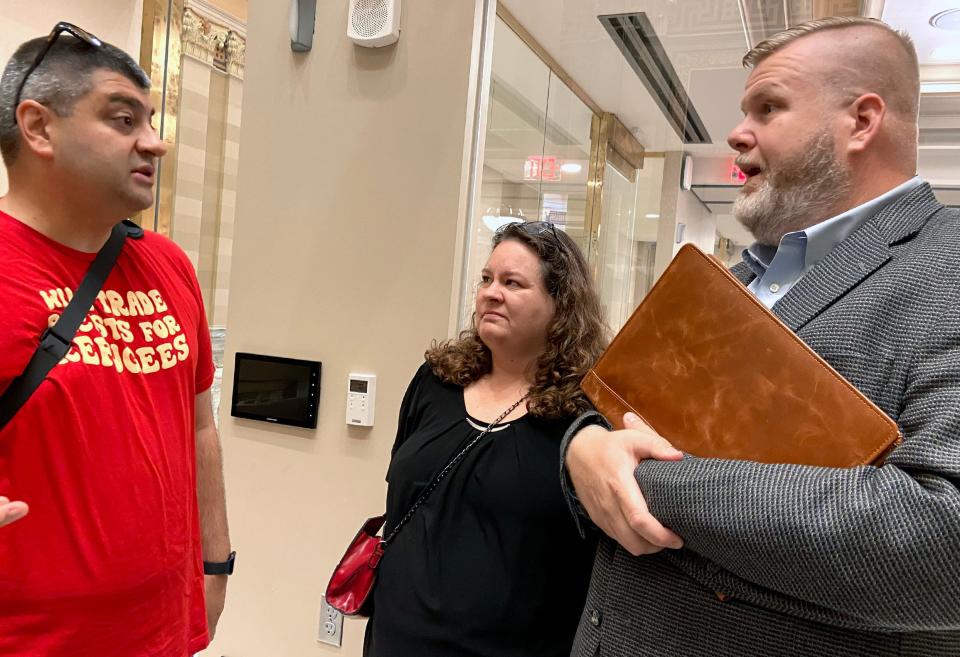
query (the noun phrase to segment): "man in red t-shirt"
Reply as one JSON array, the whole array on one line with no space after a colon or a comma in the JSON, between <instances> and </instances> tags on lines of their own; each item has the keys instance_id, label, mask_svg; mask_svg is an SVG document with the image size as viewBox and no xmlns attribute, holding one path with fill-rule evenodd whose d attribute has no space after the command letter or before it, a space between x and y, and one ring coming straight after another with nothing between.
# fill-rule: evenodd
<instances>
[{"instance_id":1,"label":"man in red t-shirt","mask_svg":"<svg viewBox=\"0 0 960 657\"><path fill-rule=\"evenodd\" d=\"M0 655L7 657L183 657L207 646L225 601L226 574L204 576L205 569L223 572L232 569L224 496L220 445L213 419L210 390L214 369L203 301L191 263L177 245L150 231L140 240L128 240L66 355L0 433ZM0 393L20 374L36 348L40 334L57 321L115 223L152 205L156 162L167 150L153 128L148 78L127 54L69 25L52 42L39 38L22 44L7 65L0 82L0 149L9 174L9 191L0 204Z\"/></svg>"}]
</instances>

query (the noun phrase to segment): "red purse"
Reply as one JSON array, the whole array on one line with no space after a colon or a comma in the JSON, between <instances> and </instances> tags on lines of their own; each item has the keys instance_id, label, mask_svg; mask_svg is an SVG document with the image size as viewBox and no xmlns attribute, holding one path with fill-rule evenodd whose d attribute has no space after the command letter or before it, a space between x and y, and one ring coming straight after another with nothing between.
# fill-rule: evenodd
<instances>
[{"instance_id":1,"label":"red purse","mask_svg":"<svg viewBox=\"0 0 960 657\"><path fill-rule=\"evenodd\" d=\"M385 520L385 516L378 516L367 520L353 539L331 577L326 592L326 601L330 606L346 615L369 616L369 608L368 603L372 602L371 595L376 576L376 569L383 554L385 543L382 538L377 535Z\"/></svg>"},{"instance_id":2,"label":"red purse","mask_svg":"<svg viewBox=\"0 0 960 657\"><path fill-rule=\"evenodd\" d=\"M493 421L445 466L386 538L380 538L377 534L385 522L385 515L369 518L354 537L330 578L325 595L326 602L333 608L347 616L369 617L372 611L372 594L376 579L376 570L387 546L444 479L479 441L525 400L524 396Z\"/></svg>"}]
</instances>

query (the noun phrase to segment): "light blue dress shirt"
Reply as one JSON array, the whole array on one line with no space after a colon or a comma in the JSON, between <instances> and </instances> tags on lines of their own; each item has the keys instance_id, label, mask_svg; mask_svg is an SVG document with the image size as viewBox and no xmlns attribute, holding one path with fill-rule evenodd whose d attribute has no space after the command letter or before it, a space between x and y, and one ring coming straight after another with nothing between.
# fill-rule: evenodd
<instances>
[{"instance_id":1,"label":"light blue dress shirt","mask_svg":"<svg viewBox=\"0 0 960 657\"><path fill-rule=\"evenodd\" d=\"M887 206L922 184L921 178L916 176L887 192L848 211L803 230L785 234L776 248L756 243L743 252L743 259L757 276L747 288L769 309L792 288L799 280L837 245L869 219Z\"/></svg>"}]
</instances>

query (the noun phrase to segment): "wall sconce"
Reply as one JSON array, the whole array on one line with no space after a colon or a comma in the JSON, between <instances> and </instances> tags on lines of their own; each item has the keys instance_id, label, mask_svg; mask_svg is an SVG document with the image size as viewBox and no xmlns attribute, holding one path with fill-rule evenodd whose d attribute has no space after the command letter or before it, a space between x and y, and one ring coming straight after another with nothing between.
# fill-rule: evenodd
<instances>
[{"instance_id":1,"label":"wall sconce","mask_svg":"<svg viewBox=\"0 0 960 657\"><path fill-rule=\"evenodd\" d=\"M296 52L305 52L311 50L314 32L316 8L316 0L290 0L289 26L291 42L291 49Z\"/></svg>"},{"instance_id":2,"label":"wall sconce","mask_svg":"<svg viewBox=\"0 0 960 657\"><path fill-rule=\"evenodd\" d=\"M693 167L693 157L688 154L683 154L681 162L681 177L680 186L682 190L688 191L692 189Z\"/></svg>"}]
</instances>

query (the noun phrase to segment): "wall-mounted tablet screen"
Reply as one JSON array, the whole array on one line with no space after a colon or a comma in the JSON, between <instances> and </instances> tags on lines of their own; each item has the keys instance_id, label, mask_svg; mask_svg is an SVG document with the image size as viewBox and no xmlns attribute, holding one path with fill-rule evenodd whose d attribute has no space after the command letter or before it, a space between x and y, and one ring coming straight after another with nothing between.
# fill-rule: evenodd
<instances>
[{"instance_id":1,"label":"wall-mounted tablet screen","mask_svg":"<svg viewBox=\"0 0 960 657\"><path fill-rule=\"evenodd\" d=\"M321 362L237 352L235 360L234 381L231 414L236 417L309 428L316 428L320 383Z\"/></svg>"}]
</instances>

